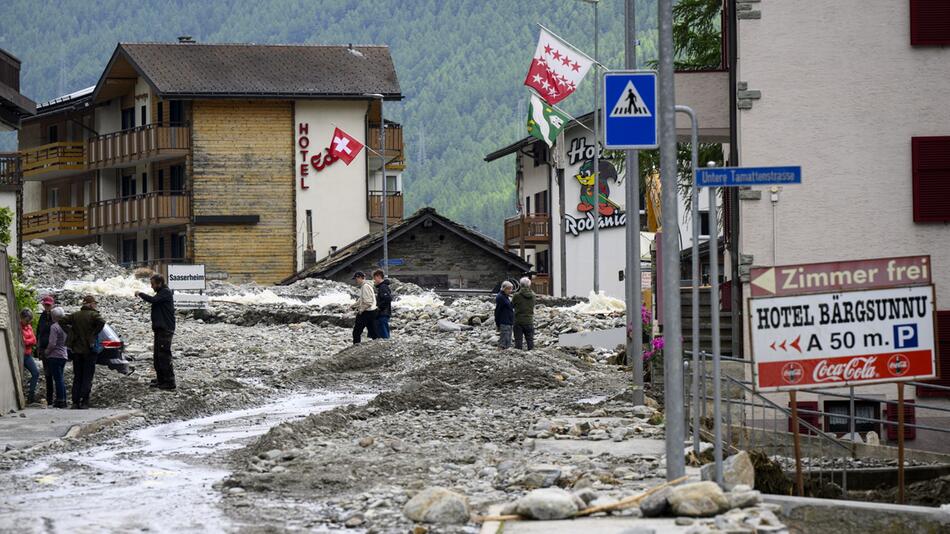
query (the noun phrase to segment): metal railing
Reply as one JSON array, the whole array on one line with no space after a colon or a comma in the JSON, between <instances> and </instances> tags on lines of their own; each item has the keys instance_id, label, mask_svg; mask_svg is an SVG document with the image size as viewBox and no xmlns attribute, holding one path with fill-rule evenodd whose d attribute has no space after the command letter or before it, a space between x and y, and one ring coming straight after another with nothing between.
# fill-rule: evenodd
<instances>
[{"instance_id":1,"label":"metal railing","mask_svg":"<svg viewBox=\"0 0 950 534\"><path fill-rule=\"evenodd\" d=\"M721 379L723 447L738 450L758 450L770 456L793 458L792 425L792 410L765 395L755 392L751 381L745 379L747 366L753 365L751 361L722 355L721 361L724 368ZM823 399L831 398L849 402L848 414L804 407L798 401L799 427L804 446L804 473L821 487L827 482L833 481L847 491L848 462L842 462L839 476L833 478L827 471L840 469L826 466L819 460L830 457L857 458L856 448L860 442L849 438L860 436L855 427L862 422L876 425L881 445L887 445L885 430L898 428L897 420L855 414L855 403L864 401L878 403L883 406L898 406L898 400L855 394L852 387L847 394L826 389L807 388L797 392L821 395ZM700 381L696 388L698 398L693 397L692 371L694 364L691 351L684 351L684 390L687 398L685 419L689 428L693 426L692 410L698 410L705 426L713 425L712 394L712 354L700 351L698 360ZM904 421L905 433L910 429L950 434L950 429L921 423ZM950 407L921 403L919 397L913 405L914 409L950 414ZM848 420L848 432L832 432L826 428L831 418ZM917 386L946 391L950 388L919 382L905 382L905 385ZM726 370L727 366L740 366L742 376L738 377ZM713 441L707 428L700 428L706 440Z\"/></svg>"},{"instance_id":2,"label":"metal railing","mask_svg":"<svg viewBox=\"0 0 950 534\"><path fill-rule=\"evenodd\" d=\"M550 216L546 214L537 213L529 215L519 215L505 220L504 227L505 246L517 246L522 243L529 244L542 244L550 241Z\"/></svg>"},{"instance_id":3,"label":"metal railing","mask_svg":"<svg viewBox=\"0 0 950 534\"><path fill-rule=\"evenodd\" d=\"M97 136L89 139L86 146L86 165L88 169L102 169L141 162L186 155L190 147L191 138L189 125L185 123L154 123L146 125Z\"/></svg>"},{"instance_id":4,"label":"metal railing","mask_svg":"<svg viewBox=\"0 0 950 534\"><path fill-rule=\"evenodd\" d=\"M390 224L401 222L404 216L404 198L401 191L387 191L386 197L387 207L387 219ZM383 219L382 207L383 199L383 192L372 190L368 192L368 205L369 219L374 222L382 223Z\"/></svg>"}]
</instances>

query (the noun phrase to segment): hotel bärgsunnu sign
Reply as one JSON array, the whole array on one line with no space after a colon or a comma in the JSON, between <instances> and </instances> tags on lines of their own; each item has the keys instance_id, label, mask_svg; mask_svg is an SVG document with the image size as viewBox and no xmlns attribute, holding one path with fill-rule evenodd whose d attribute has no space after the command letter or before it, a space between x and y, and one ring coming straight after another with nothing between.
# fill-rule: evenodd
<instances>
[{"instance_id":1,"label":"hotel b\u00e4rgsunnu sign","mask_svg":"<svg viewBox=\"0 0 950 534\"><path fill-rule=\"evenodd\" d=\"M759 268L753 269L751 277L753 287L762 286L749 301L749 318L754 366L754 383L756 391L781 391L806 388L833 387L926 379L936 377L934 322L934 289L930 282L930 260L928 256Z\"/></svg>"}]
</instances>

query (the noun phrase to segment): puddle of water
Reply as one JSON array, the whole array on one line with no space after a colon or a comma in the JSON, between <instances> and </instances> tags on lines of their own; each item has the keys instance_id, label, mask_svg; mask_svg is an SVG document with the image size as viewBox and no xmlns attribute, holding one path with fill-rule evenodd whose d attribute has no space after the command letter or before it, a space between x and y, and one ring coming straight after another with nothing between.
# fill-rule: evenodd
<instances>
[{"instance_id":1,"label":"puddle of water","mask_svg":"<svg viewBox=\"0 0 950 534\"><path fill-rule=\"evenodd\" d=\"M277 424L343 405L366 403L373 395L346 395L323 393L293 396L256 408L149 427L89 449L46 456L18 470L0 475L0 531L63 533L110 532L153 532L228 531L237 529L219 509L220 493L211 487L229 474L226 465L227 452L239 448Z\"/></svg>"}]
</instances>

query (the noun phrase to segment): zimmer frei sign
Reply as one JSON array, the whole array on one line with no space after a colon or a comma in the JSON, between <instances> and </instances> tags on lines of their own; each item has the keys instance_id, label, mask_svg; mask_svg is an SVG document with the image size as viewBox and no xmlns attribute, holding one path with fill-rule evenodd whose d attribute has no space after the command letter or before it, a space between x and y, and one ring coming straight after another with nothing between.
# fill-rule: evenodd
<instances>
[{"instance_id":1,"label":"zimmer frei sign","mask_svg":"<svg viewBox=\"0 0 950 534\"><path fill-rule=\"evenodd\" d=\"M907 279L897 280L894 268L889 282L886 265L909 267L923 263L929 267L929 257L923 256L915 263L903 258L835 263L835 273L870 271L883 264L878 276L864 278L859 285L868 289L847 291L830 288L820 293L803 283L787 283L784 295L753 298L749 300L749 316L754 366L754 384L757 391L780 391L805 388L830 387L926 379L936 377L934 321L935 301L929 274L917 281L917 285L909 285ZM808 278L809 274L828 273L828 263L796 266L774 267L777 272L798 273L802 281L811 280L816 283L830 279L830 275ZM800 294L792 294L791 285L802 285ZM762 269L757 269L752 278L762 275Z\"/></svg>"}]
</instances>

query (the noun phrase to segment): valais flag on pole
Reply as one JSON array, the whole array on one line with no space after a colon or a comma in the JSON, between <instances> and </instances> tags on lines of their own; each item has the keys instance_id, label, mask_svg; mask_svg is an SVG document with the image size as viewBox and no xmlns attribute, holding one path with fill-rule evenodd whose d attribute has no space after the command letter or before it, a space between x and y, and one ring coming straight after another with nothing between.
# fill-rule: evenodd
<instances>
[{"instance_id":1,"label":"valais flag on pole","mask_svg":"<svg viewBox=\"0 0 950 534\"><path fill-rule=\"evenodd\" d=\"M593 63L591 59L577 50L572 46L542 28L537 47L524 83L527 86L532 88L546 101L551 104L556 104L574 92L577 86L584 77Z\"/></svg>"},{"instance_id":2,"label":"valais flag on pole","mask_svg":"<svg viewBox=\"0 0 950 534\"><path fill-rule=\"evenodd\" d=\"M330 155L335 158L340 159L348 166L352 161L360 152L364 145L348 134L337 127L333 134L330 147Z\"/></svg>"}]
</instances>

